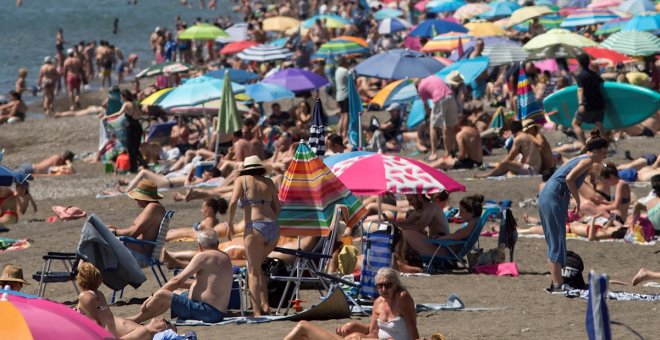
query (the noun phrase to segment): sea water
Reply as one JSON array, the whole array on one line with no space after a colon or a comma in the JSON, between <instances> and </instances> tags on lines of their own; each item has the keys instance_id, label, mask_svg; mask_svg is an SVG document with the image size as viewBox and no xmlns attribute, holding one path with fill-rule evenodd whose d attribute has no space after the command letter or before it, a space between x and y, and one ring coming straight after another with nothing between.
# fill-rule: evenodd
<instances>
[{"instance_id":1,"label":"sea water","mask_svg":"<svg viewBox=\"0 0 660 340\"><path fill-rule=\"evenodd\" d=\"M165 27L173 33L175 17L179 16L190 25L200 16L203 20L232 15L235 23L238 17L231 12L234 0L218 0L217 10L201 10L199 0L188 0L190 7L182 6L178 0L138 0L136 5L130 5L127 0L23 0L23 5L17 9L14 0L3 0L0 9L0 95L4 95L13 88L20 67L28 68L28 87L36 85L40 67L43 63L44 56L55 56L56 36L58 28L62 28L65 42L64 46L65 50L82 41L105 40L122 49L125 59L134 52L139 55L138 69L152 65L153 55L150 45L150 36L156 27ZM115 18L119 18L119 34L113 34L113 23ZM24 99L29 102L34 101L32 94L25 94ZM116 77L113 71L113 84ZM94 79L95 86L99 81Z\"/></svg>"}]
</instances>

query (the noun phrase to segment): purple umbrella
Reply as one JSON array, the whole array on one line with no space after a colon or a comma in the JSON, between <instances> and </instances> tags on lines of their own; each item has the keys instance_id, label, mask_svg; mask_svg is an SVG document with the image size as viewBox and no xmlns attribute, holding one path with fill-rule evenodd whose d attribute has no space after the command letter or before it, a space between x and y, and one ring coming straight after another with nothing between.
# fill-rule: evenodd
<instances>
[{"instance_id":1,"label":"purple umbrella","mask_svg":"<svg viewBox=\"0 0 660 340\"><path fill-rule=\"evenodd\" d=\"M329 82L326 78L315 73L300 69L294 68L286 68L288 69L281 70L263 79L262 82L279 85L288 89L294 92L299 92L313 90L329 84Z\"/></svg>"}]
</instances>

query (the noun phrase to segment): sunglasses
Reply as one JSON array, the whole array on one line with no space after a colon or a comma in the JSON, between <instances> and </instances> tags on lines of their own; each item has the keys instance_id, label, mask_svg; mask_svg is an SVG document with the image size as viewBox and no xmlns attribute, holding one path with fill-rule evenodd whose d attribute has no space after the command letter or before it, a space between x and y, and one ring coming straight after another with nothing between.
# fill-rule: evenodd
<instances>
[{"instance_id":1,"label":"sunglasses","mask_svg":"<svg viewBox=\"0 0 660 340\"><path fill-rule=\"evenodd\" d=\"M385 282L383 283L377 283L376 286L377 289L388 289L392 288L393 284L394 283L389 282Z\"/></svg>"}]
</instances>

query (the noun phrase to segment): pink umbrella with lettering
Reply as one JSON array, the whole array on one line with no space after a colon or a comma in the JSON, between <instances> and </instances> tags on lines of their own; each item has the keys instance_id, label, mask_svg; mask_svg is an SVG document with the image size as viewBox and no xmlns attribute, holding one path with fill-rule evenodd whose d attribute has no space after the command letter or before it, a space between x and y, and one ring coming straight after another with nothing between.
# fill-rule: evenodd
<instances>
[{"instance_id":1,"label":"pink umbrella with lettering","mask_svg":"<svg viewBox=\"0 0 660 340\"><path fill-rule=\"evenodd\" d=\"M445 190L449 192L465 191L465 186L461 184L443 172L419 161L394 155L372 154L347 159L331 166L332 171L355 195L379 195L386 192L406 194L425 193L435 193Z\"/></svg>"}]
</instances>

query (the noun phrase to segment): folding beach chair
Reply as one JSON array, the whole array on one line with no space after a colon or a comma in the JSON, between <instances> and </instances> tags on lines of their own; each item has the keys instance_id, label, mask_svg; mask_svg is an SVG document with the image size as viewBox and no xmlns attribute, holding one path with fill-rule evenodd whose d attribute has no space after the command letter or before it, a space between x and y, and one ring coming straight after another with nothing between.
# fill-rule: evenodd
<instances>
[{"instance_id":1,"label":"folding beach chair","mask_svg":"<svg viewBox=\"0 0 660 340\"><path fill-rule=\"evenodd\" d=\"M431 270L444 269L447 265L452 263L461 264L463 269L469 268L466 256L470 251L479 249L478 243L481 232L485 224L492 215L499 216L501 210L499 206L485 207L480 220L466 239L462 240L429 240L429 242L435 244L437 247L434 253L431 257L421 257L427 266L427 273L431 273ZM443 249L447 251L447 255L437 255ZM461 247L457 250L453 247ZM436 266L436 259L438 262Z\"/></svg>"},{"instance_id":2,"label":"folding beach chair","mask_svg":"<svg viewBox=\"0 0 660 340\"><path fill-rule=\"evenodd\" d=\"M79 292L76 282L77 269L80 258L76 253L48 252L43 258L44 262L42 270L33 274L33 278L35 281L39 281L38 292L38 297L44 297L47 284L52 283L60 283L71 282L77 295ZM51 271L51 266L54 261L60 261L66 270L67 271Z\"/></svg>"},{"instance_id":3,"label":"folding beach chair","mask_svg":"<svg viewBox=\"0 0 660 340\"><path fill-rule=\"evenodd\" d=\"M363 251L364 257L362 270L360 276L360 286L359 295L363 298L376 299L379 295L375 286L375 277L378 270L385 267L392 267L394 250L394 246L393 241L395 228L392 224L384 222L379 222L376 230L368 233L363 244ZM371 225L367 230L372 230Z\"/></svg>"}]
</instances>

